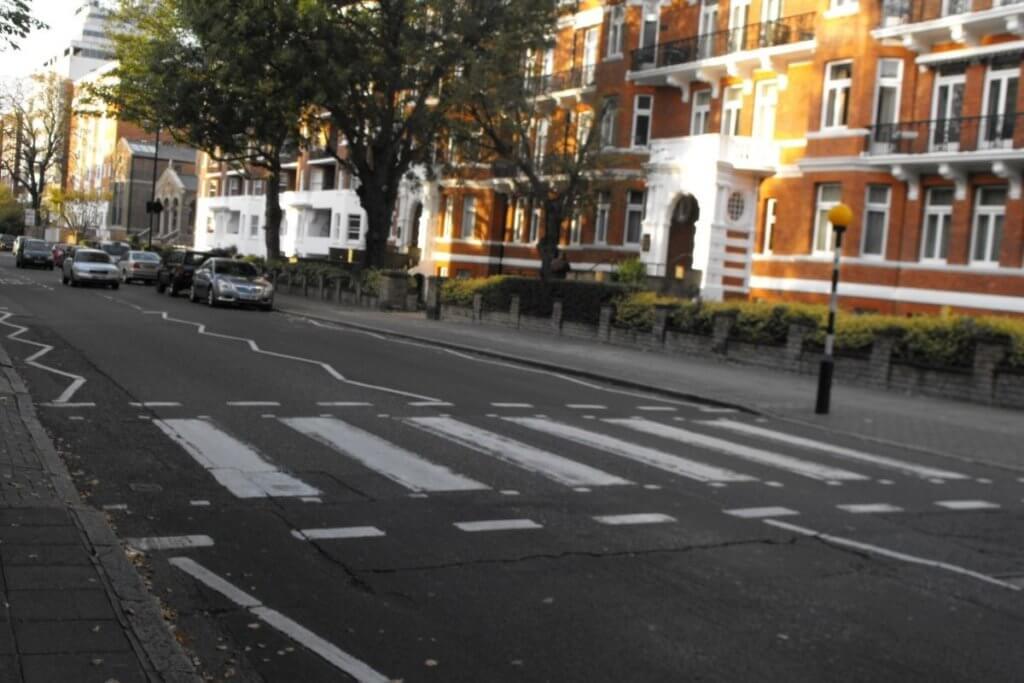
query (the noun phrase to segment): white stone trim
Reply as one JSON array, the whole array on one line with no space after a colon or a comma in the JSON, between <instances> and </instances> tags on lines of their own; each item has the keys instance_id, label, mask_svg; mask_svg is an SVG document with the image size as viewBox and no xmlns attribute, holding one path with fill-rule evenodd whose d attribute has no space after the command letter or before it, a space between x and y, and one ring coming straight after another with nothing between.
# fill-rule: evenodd
<instances>
[{"instance_id":1,"label":"white stone trim","mask_svg":"<svg viewBox=\"0 0 1024 683\"><path fill-rule=\"evenodd\" d=\"M806 140L834 139L856 137L865 137L870 134L870 130L863 128L856 128L838 127L836 128L828 128L815 131L809 131L806 135Z\"/></svg>"},{"instance_id":2,"label":"white stone trim","mask_svg":"<svg viewBox=\"0 0 1024 683\"><path fill-rule=\"evenodd\" d=\"M959 291L939 290L854 283L839 281L839 296L862 298L940 306L949 306L1019 313L1024 313L1024 297L1003 295L979 294ZM831 288L831 281L826 279L820 280L751 276L749 284L750 288L788 292L812 293L825 295L829 293Z\"/></svg>"},{"instance_id":3,"label":"white stone trim","mask_svg":"<svg viewBox=\"0 0 1024 683\"><path fill-rule=\"evenodd\" d=\"M959 61L974 60L983 57L1005 52L1018 51L1024 51L1024 40L1017 40L987 45L930 53L918 56L915 61L918 65L929 66L950 62Z\"/></svg>"},{"instance_id":4,"label":"white stone trim","mask_svg":"<svg viewBox=\"0 0 1024 683\"><path fill-rule=\"evenodd\" d=\"M968 273L998 276L1018 276L1024 278L1024 270L1011 267L998 267L963 264L950 264L944 261L898 261L883 259L876 256L868 256L848 257L844 256L841 260L842 265L857 265L878 268L901 270L932 271L940 273ZM809 263L832 264L832 257L795 254L755 254L751 257L757 262L798 263Z\"/></svg>"}]
</instances>

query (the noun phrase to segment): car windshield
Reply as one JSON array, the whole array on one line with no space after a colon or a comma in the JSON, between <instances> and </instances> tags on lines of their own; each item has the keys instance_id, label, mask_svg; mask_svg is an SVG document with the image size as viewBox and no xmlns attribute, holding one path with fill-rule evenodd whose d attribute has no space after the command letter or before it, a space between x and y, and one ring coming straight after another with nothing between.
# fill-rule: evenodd
<instances>
[{"instance_id":1,"label":"car windshield","mask_svg":"<svg viewBox=\"0 0 1024 683\"><path fill-rule=\"evenodd\" d=\"M38 240L27 240L25 243L25 250L44 250L49 249L47 245L44 241Z\"/></svg>"},{"instance_id":2,"label":"car windshield","mask_svg":"<svg viewBox=\"0 0 1024 683\"><path fill-rule=\"evenodd\" d=\"M76 254L74 260L78 262L105 263L110 263L111 260L109 255L105 253L95 252L81 252Z\"/></svg>"},{"instance_id":3,"label":"car windshield","mask_svg":"<svg viewBox=\"0 0 1024 683\"><path fill-rule=\"evenodd\" d=\"M129 252L129 248L127 246L116 244L110 244L102 246L103 251L113 256L122 256Z\"/></svg>"},{"instance_id":4,"label":"car windshield","mask_svg":"<svg viewBox=\"0 0 1024 683\"><path fill-rule=\"evenodd\" d=\"M138 261L154 262L158 262L160 259L158 255L154 253L148 252L131 252L130 256L131 260Z\"/></svg>"},{"instance_id":5,"label":"car windshield","mask_svg":"<svg viewBox=\"0 0 1024 683\"><path fill-rule=\"evenodd\" d=\"M216 273L220 275L224 275L242 277L256 277L260 274L253 265L245 262L237 261L218 261L216 264Z\"/></svg>"},{"instance_id":6,"label":"car windshield","mask_svg":"<svg viewBox=\"0 0 1024 683\"><path fill-rule=\"evenodd\" d=\"M199 265L207 258L207 254L197 253L188 253L185 255L184 262L185 264L194 265Z\"/></svg>"}]
</instances>

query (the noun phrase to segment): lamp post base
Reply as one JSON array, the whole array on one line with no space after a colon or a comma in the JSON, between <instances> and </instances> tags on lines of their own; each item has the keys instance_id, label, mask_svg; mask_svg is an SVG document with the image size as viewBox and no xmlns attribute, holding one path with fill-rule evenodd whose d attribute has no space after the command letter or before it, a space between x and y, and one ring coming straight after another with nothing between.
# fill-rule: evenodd
<instances>
[{"instance_id":1,"label":"lamp post base","mask_svg":"<svg viewBox=\"0 0 1024 683\"><path fill-rule=\"evenodd\" d=\"M834 370L834 361L830 358L822 360L820 367L815 413L823 415L829 413L830 407L830 398L833 374Z\"/></svg>"}]
</instances>

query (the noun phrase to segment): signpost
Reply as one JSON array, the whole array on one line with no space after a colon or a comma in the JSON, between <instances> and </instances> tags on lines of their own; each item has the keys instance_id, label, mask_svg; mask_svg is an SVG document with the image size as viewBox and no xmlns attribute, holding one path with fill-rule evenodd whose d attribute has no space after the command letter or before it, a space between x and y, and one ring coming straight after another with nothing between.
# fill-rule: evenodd
<instances>
[{"instance_id":1,"label":"signpost","mask_svg":"<svg viewBox=\"0 0 1024 683\"><path fill-rule=\"evenodd\" d=\"M815 414L828 414L830 409L830 400L832 381L834 370L834 349L835 323L838 305L838 287L843 236L847 227L853 220L852 210L845 204L839 203L828 212L828 219L834 228L834 252L830 302L824 354L820 367Z\"/></svg>"}]
</instances>

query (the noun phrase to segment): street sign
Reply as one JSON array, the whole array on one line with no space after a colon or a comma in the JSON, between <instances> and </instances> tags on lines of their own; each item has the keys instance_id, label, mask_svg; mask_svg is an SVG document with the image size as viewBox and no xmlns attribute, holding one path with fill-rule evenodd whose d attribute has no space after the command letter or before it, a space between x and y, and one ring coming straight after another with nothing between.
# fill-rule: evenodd
<instances>
[{"instance_id":1,"label":"street sign","mask_svg":"<svg viewBox=\"0 0 1024 683\"><path fill-rule=\"evenodd\" d=\"M33 209L24 209L24 222L26 227L34 227L36 224L36 211Z\"/></svg>"}]
</instances>

